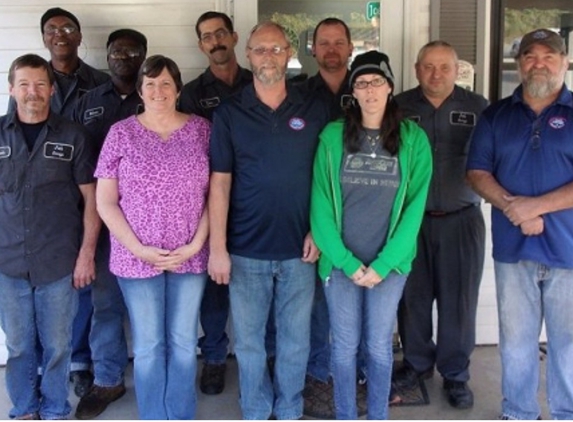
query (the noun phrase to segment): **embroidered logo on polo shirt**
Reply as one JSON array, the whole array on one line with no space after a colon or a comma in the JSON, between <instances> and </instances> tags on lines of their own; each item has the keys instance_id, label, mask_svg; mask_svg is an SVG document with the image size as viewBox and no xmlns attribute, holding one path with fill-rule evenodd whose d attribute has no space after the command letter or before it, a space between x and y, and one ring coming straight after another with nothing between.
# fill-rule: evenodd
<instances>
[{"instance_id":1,"label":"embroidered logo on polo shirt","mask_svg":"<svg viewBox=\"0 0 573 422\"><path fill-rule=\"evenodd\" d=\"M289 126L294 130L300 131L301 130L306 126L306 122L301 118L297 117L294 117L289 120Z\"/></svg>"},{"instance_id":2,"label":"embroidered logo on polo shirt","mask_svg":"<svg viewBox=\"0 0 573 422\"><path fill-rule=\"evenodd\" d=\"M89 120L102 115L104 114L104 108L105 107L102 106L90 109L89 109L84 112L84 120Z\"/></svg>"},{"instance_id":3,"label":"embroidered logo on polo shirt","mask_svg":"<svg viewBox=\"0 0 573 422\"><path fill-rule=\"evenodd\" d=\"M554 117L550 119L549 124L553 129L561 129L564 127L565 127L566 122L566 118L565 117L561 117L557 116L559 117Z\"/></svg>"},{"instance_id":4,"label":"embroidered logo on polo shirt","mask_svg":"<svg viewBox=\"0 0 573 422\"><path fill-rule=\"evenodd\" d=\"M1 147L0 148L0 159L9 158L11 155L11 147L9 146L3 146Z\"/></svg>"},{"instance_id":5,"label":"embroidered logo on polo shirt","mask_svg":"<svg viewBox=\"0 0 573 422\"><path fill-rule=\"evenodd\" d=\"M44 157L50 159L54 159L66 161L71 161L73 157L74 147L73 145L65 144L61 143L47 142L44 145Z\"/></svg>"}]
</instances>

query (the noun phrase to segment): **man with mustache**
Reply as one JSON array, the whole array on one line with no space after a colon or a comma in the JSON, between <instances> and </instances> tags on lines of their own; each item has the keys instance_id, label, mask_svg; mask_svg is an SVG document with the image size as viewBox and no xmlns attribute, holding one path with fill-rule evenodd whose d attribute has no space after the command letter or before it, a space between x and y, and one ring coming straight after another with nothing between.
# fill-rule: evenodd
<instances>
[{"instance_id":1,"label":"man with mustache","mask_svg":"<svg viewBox=\"0 0 573 422\"><path fill-rule=\"evenodd\" d=\"M268 419L272 414L278 419L299 419L303 410L302 393L309 353L310 321L316 274L314 265L319 253L310 234L309 210L313 160L319 133L328 120L328 105L319 98L308 95L298 86L288 85L285 79L287 65L292 53L290 43L283 27L273 22L263 22L254 27L250 34L246 52L255 80L238 94L231 97L215 111L211 139L211 176L209 202L210 242L209 274L215 282L229 286L232 317L236 339L235 350L239 367L240 403L244 419ZM272 379L267 366L265 346L265 329L271 308L274 312L276 331L276 363Z\"/></svg>"},{"instance_id":2,"label":"man with mustache","mask_svg":"<svg viewBox=\"0 0 573 422\"><path fill-rule=\"evenodd\" d=\"M47 61L33 53L16 58L8 73L10 95L16 102L16 110L0 118L0 291L0 323L5 333L9 353L6 372L6 387L13 405L9 415L13 419L67 419L71 409L68 399L72 332L72 325L78 306L78 289L89 285L95 277L94 259L97 239L101 224L95 208L94 158L90 148L88 136L83 127L50 111L50 98L54 93L54 75ZM41 380L35 375L39 359L43 369ZM43 349L38 352L38 343Z\"/></svg>"},{"instance_id":3,"label":"man with mustache","mask_svg":"<svg viewBox=\"0 0 573 422\"><path fill-rule=\"evenodd\" d=\"M500 351L502 367L502 419L539 419L541 413L537 398L539 383L539 335L544 320L547 334L547 400L552 419L573 419L573 319L570 312L573 307L573 173L573 95L564 82L569 63L564 41L559 34L547 29L539 29L524 35L516 59L521 84L512 95L488 107L483 113L474 131L467 164L467 175L473 189L492 204L492 236L500 333Z\"/></svg>"},{"instance_id":4,"label":"man with mustache","mask_svg":"<svg viewBox=\"0 0 573 422\"><path fill-rule=\"evenodd\" d=\"M242 90L243 87L252 82L252 73L238 65L234 49L238 41L238 34L234 31L231 19L223 12L209 11L202 14L197 21L195 29L198 37L198 46L209 60L209 67L198 77L184 86L180 94L179 108L182 112L196 114L212 121L214 111L225 99ZM204 292L200 313L200 320L204 335L198 340L203 358L203 366L200 381L200 389L204 394L213 395L219 394L224 390L227 352L229 341L226 331L229 309L229 293L227 285L220 285L208 280Z\"/></svg>"}]
</instances>

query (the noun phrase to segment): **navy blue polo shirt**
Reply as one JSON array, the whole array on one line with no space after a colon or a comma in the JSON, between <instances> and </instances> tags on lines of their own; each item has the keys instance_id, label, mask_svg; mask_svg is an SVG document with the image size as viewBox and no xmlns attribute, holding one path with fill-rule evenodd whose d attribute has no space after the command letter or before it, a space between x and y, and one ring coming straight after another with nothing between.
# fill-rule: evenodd
<instances>
[{"instance_id":1,"label":"navy blue polo shirt","mask_svg":"<svg viewBox=\"0 0 573 422\"><path fill-rule=\"evenodd\" d=\"M206 118L212 122L214 110L227 98L240 91L247 85L252 83L253 77L250 71L239 66L237 76L232 86L215 77L210 68L208 68L194 80L186 84L183 88L180 95L178 107L184 113L192 113Z\"/></svg>"},{"instance_id":2,"label":"navy blue polo shirt","mask_svg":"<svg viewBox=\"0 0 573 422\"><path fill-rule=\"evenodd\" d=\"M83 125L90 134L91 139L95 145L94 151L99 155L105 139L110 128L113 124L143 111L143 103L138 93L134 91L123 99L116 90L111 80L97 87L83 96L79 101L73 114L73 120Z\"/></svg>"},{"instance_id":3,"label":"navy blue polo shirt","mask_svg":"<svg viewBox=\"0 0 573 422\"><path fill-rule=\"evenodd\" d=\"M287 85L287 97L277 110L273 110L258 100L252 83L220 106L215 112L211 137L211 171L232 174L232 182L228 222L227 245L229 253L255 259L272 260L292 259L302 256L303 241L310 229L309 217L310 195L313 161L319 133L328 121L328 104L316 97L305 96L300 87Z\"/></svg>"},{"instance_id":4,"label":"navy blue polo shirt","mask_svg":"<svg viewBox=\"0 0 573 422\"><path fill-rule=\"evenodd\" d=\"M330 115L332 120L344 117L345 108L348 108L353 98L352 95L352 91L349 85L349 74L348 70L337 94L332 92L324 80L320 72L301 83L304 89L311 95L315 95L320 97L330 105Z\"/></svg>"},{"instance_id":5,"label":"navy blue polo shirt","mask_svg":"<svg viewBox=\"0 0 573 422\"><path fill-rule=\"evenodd\" d=\"M521 85L514 91L513 95L493 104L484 111L473 133L467 165L467 170L482 170L491 173L498 183L512 195L539 196L573 182L573 94L564 86L557 100L538 116L523 101ZM553 267L573 269L573 208L543 215L544 231L540 236L524 236L519 227L515 227L499 208L492 207L492 226L493 256L496 261L514 264L520 260L531 260Z\"/></svg>"},{"instance_id":6,"label":"navy blue polo shirt","mask_svg":"<svg viewBox=\"0 0 573 422\"><path fill-rule=\"evenodd\" d=\"M81 242L83 222L82 207L83 200L78 185L93 183L94 162L87 133L83 127L52 112L29 154L20 124L15 113L0 117L0 272L12 277L27 279L35 286L58 280L73 272Z\"/></svg>"}]
</instances>

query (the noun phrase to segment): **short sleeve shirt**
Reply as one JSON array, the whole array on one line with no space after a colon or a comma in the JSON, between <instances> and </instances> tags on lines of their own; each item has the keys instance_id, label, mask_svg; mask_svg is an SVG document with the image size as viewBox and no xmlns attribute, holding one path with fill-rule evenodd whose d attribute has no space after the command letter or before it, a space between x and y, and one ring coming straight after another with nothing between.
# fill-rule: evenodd
<instances>
[{"instance_id":1,"label":"short sleeve shirt","mask_svg":"<svg viewBox=\"0 0 573 422\"><path fill-rule=\"evenodd\" d=\"M313 160L319 133L328 121L328 104L318 98L304 95L300 87L287 85L287 97L275 111L257 99L253 85L249 85L218 108L215 112L211 140L211 154L212 172L232 173L232 182L228 223L227 246L230 253L254 259L273 260L293 259L301 256L304 238L310 229L309 216L310 194Z\"/></svg>"},{"instance_id":2,"label":"short sleeve shirt","mask_svg":"<svg viewBox=\"0 0 573 422\"><path fill-rule=\"evenodd\" d=\"M191 117L184 126L172 133L167 141L163 141L156 133L145 128L134 115L113 125L109 132L100 155L95 175L99 178L118 180L119 204L131 228L142 244L173 250L190 242L194 237L206 204L209 178L208 147L211 125L206 119L196 116ZM149 264L137 258L112 235L111 242L110 271L118 276L128 278L150 278L160 273ZM206 270L208 251L206 246L174 272L180 273L200 273Z\"/></svg>"}]
</instances>

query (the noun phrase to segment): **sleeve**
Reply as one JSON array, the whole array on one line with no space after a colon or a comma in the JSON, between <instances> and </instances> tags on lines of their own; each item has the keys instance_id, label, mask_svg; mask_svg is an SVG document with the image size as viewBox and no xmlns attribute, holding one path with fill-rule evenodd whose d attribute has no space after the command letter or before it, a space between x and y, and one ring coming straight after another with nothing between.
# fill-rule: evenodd
<instances>
[{"instance_id":1,"label":"sleeve","mask_svg":"<svg viewBox=\"0 0 573 422\"><path fill-rule=\"evenodd\" d=\"M119 122L111 127L105 140L100 154L95 173L95 178L110 179L117 179L119 172L119 166L124 154L125 143L127 142L127 137L125 131Z\"/></svg>"},{"instance_id":2,"label":"sleeve","mask_svg":"<svg viewBox=\"0 0 573 422\"><path fill-rule=\"evenodd\" d=\"M339 182L332 173L329 167L329 152L326 145L329 136L339 136L327 127L320 135L320 139L314 161L311 197L311 209L310 213L311 231L314 241L323 254L333 263L334 267L342 269L347 276L351 277L360 267L362 263L345 245L342 238L337 216L337 212L341 212L341 203L337 204L337 200L331 184ZM342 138L334 141L342 142Z\"/></svg>"},{"instance_id":3,"label":"sleeve","mask_svg":"<svg viewBox=\"0 0 573 422\"><path fill-rule=\"evenodd\" d=\"M234 151L233 151L231 126L230 115L225 106L219 106L215 111L213 118L213 122L211 130L210 141L210 164L212 172L228 173L232 173L234 161L233 160Z\"/></svg>"},{"instance_id":4,"label":"sleeve","mask_svg":"<svg viewBox=\"0 0 573 422\"><path fill-rule=\"evenodd\" d=\"M432 157L430 145L426 133L418 125L412 122L407 122L411 129L406 136L413 136L411 150L412 157L409 168L409 173L403 176L402 183L406 183L404 199L395 229L392 232L382 250L371 265L379 275L384 278L392 271L410 264L414 258L419 230L421 226L432 173Z\"/></svg>"},{"instance_id":5,"label":"sleeve","mask_svg":"<svg viewBox=\"0 0 573 422\"><path fill-rule=\"evenodd\" d=\"M478 120L477 124L472 133L466 166L466 170L482 170L493 173L494 135L491 124L486 113L483 113Z\"/></svg>"},{"instance_id":6,"label":"sleeve","mask_svg":"<svg viewBox=\"0 0 573 422\"><path fill-rule=\"evenodd\" d=\"M78 185L93 183L95 181L94 176L94 170L97 159L89 133L80 125L74 123L73 127L76 129L76 137L73 170L73 175L75 183Z\"/></svg>"}]
</instances>

